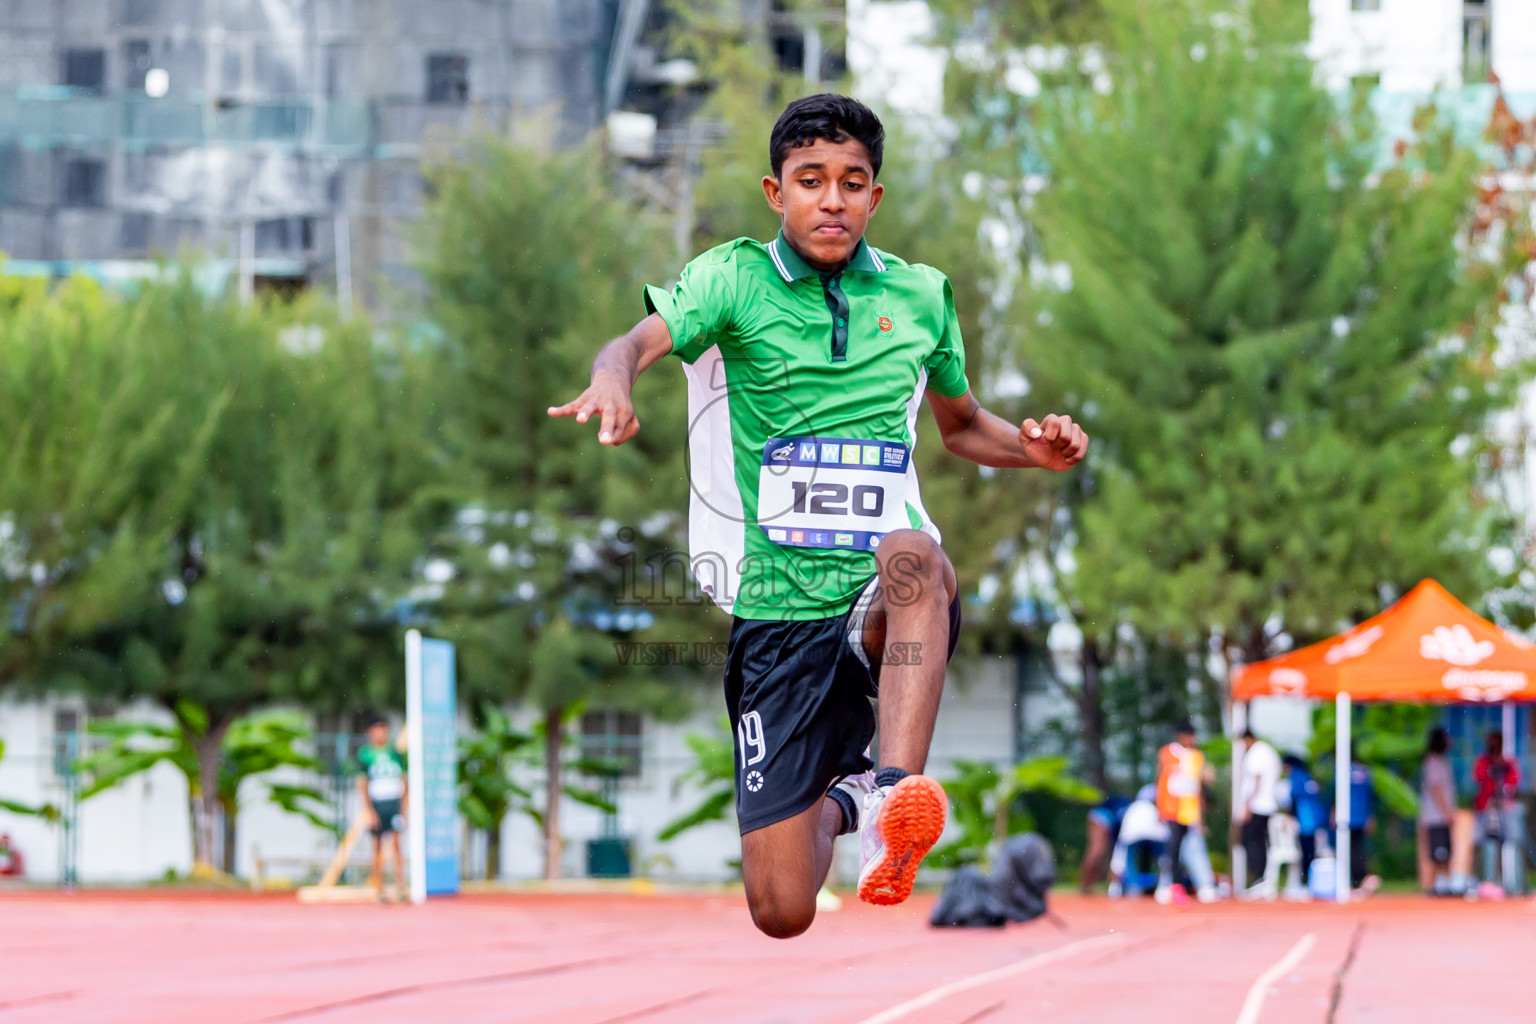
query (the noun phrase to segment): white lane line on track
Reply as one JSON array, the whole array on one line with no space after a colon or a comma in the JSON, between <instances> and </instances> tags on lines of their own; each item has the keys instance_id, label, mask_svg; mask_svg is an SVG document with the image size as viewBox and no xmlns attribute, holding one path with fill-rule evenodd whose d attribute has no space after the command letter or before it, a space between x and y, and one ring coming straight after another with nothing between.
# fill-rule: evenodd
<instances>
[{"instance_id":1,"label":"white lane line on track","mask_svg":"<svg viewBox=\"0 0 1536 1024\"><path fill-rule=\"evenodd\" d=\"M1111 934L1077 941L1031 956L1012 964L977 974L937 987L858 1022L858 1024L888 1024L923 1008L931 1006L952 995L1057 962L1085 952L1115 948L1128 943L1129 937L1123 934Z\"/></svg>"},{"instance_id":2,"label":"white lane line on track","mask_svg":"<svg viewBox=\"0 0 1536 1024\"><path fill-rule=\"evenodd\" d=\"M1296 967L1316 943L1316 933L1307 933L1284 956L1256 979L1250 988L1237 1018L1236 1024L1257 1024L1269 989L1282 977Z\"/></svg>"}]
</instances>

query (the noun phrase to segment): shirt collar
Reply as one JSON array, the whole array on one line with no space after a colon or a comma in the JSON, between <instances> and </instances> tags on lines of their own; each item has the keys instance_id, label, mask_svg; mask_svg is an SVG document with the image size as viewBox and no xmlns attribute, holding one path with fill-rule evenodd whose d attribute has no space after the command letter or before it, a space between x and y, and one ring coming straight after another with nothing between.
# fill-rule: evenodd
<instances>
[{"instance_id":1,"label":"shirt collar","mask_svg":"<svg viewBox=\"0 0 1536 1024\"><path fill-rule=\"evenodd\" d=\"M805 262L788 243L781 231L766 248L778 272L785 282L791 282L806 278L821 277L820 272ZM861 238L851 260L845 268L870 273L880 273L885 271L889 265Z\"/></svg>"}]
</instances>

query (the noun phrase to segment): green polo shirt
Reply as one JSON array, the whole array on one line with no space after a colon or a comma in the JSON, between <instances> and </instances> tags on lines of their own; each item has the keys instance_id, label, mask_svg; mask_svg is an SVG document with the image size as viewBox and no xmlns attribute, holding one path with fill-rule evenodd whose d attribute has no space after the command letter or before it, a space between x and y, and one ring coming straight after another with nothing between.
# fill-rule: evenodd
<instances>
[{"instance_id":1,"label":"green polo shirt","mask_svg":"<svg viewBox=\"0 0 1536 1024\"><path fill-rule=\"evenodd\" d=\"M647 287L646 308L663 316L685 370L689 390L690 556L694 576L720 607L742 618L803 621L843 614L876 570L871 552L891 529L916 528L940 537L923 507L912 458L918 410L926 388L950 398L965 395L964 350L948 281L939 271L879 252L861 241L850 264L836 275L823 275L805 263L780 235L768 244L741 238L705 252L687 266L672 292Z\"/></svg>"}]
</instances>

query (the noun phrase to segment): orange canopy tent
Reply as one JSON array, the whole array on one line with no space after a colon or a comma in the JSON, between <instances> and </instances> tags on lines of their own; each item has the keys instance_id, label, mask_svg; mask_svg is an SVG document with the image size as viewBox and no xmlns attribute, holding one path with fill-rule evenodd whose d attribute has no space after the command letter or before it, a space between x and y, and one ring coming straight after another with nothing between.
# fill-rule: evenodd
<instances>
[{"instance_id":1,"label":"orange canopy tent","mask_svg":"<svg viewBox=\"0 0 1536 1024\"><path fill-rule=\"evenodd\" d=\"M1435 581L1426 579L1388 609L1334 638L1268 660L1238 668L1233 675L1234 724L1239 734L1246 719L1246 702L1260 696L1284 696L1335 700L1338 705L1336 751L1336 812L1339 820L1349 820L1350 710L1353 700L1415 702L1502 702L1536 699L1536 644L1509 633L1473 613ZM1348 902L1349 832L1340 828L1335 848L1336 888L1338 902ZM1234 752L1234 775L1241 778L1241 745ZM1235 811L1239 787L1233 785Z\"/></svg>"},{"instance_id":2,"label":"orange canopy tent","mask_svg":"<svg viewBox=\"0 0 1536 1024\"><path fill-rule=\"evenodd\" d=\"M1393 606L1334 638L1235 671L1231 698L1240 702L1259 696L1296 696L1331 699L1344 692L1354 700L1383 700L1407 702L1496 702L1513 699L1536 700L1536 644L1508 633L1475 614L1433 580L1423 580Z\"/></svg>"}]
</instances>

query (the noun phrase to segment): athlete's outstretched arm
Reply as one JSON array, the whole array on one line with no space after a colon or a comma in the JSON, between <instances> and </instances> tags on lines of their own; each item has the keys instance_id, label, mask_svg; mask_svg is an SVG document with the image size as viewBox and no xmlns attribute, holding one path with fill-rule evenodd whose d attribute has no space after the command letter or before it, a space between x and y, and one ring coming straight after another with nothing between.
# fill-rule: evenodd
<instances>
[{"instance_id":1,"label":"athlete's outstretched arm","mask_svg":"<svg viewBox=\"0 0 1536 1024\"><path fill-rule=\"evenodd\" d=\"M574 400L564 405L549 407L549 416L556 417L575 415L579 423L585 423L595 413L600 416L599 439L601 444L618 445L636 436L640 426L633 407L631 393L633 384L640 374L670 353L672 346L670 330L662 316L652 313L626 334L609 342L594 359L589 386Z\"/></svg>"},{"instance_id":2,"label":"athlete's outstretched arm","mask_svg":"<svg viewBox=\"0 0 1536 1024\"><path fill-rule=\"evenodd\" d=\"M927 395L947 451L981 465L999 468L1045 468L1064 471L1081 461L1090 445L1088 435L1066 415L1048 415L1040 422L1028 417L1017 427L981 407L971 390L956 398L945 397L930 389Z\"/></svg>"}]
</instances>

